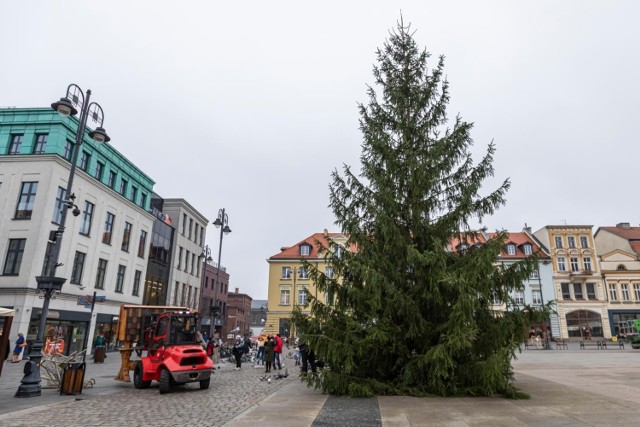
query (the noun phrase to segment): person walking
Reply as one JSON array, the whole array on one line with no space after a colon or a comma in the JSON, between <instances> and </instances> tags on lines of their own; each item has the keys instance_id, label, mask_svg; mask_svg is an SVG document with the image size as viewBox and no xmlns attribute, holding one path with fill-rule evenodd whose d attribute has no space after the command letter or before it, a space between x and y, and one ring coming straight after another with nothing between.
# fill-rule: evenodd
<instances>
[{"instance_id":1,"label":"person walking","mask_svg":"<svg viewBox=\"0 0 640 427\"><path fill-rule=\"evenodd\" d=\"M265 362L264 358L265 354L265 344L267 339L267 335L263 333L258 337L257 344L258 351L257 352L255 364L256 368L259 368L264 366L264 362Z\"/></svg>"},{"instance_id":2,"label":"person walking","mask_svg":"<svg viewBox=\"0 0 640 427\"><path fill-rule=\"evenodd\" d=\"M21 356L23 349L27 344L25 339L22 333L18 333L18 335L12 357L12 363L19 363L21 360Z\"/></svg>"},{"instance_id":3,"label":"person walking","mask_svg":"<svg viewBox=\"0 0 640 427\"><path fill-rule=\"evenodd\" d=\"M282 362L281 358L283 347L283 341L278 333L274 337L275 344L274 351L274 369L282 370Z\"/></svg>"},{"instance_id":4,"label":"person walking","mask_svg":"<svg viewBox=\"0 0 640 427\"><path fill-rule=\"evenodd\" d=\"M264 347L265 372L268 373L271 371L272 364L274 360L275 351L274 350L275 346L275 342L272 336L268 336L265 342Z\"/></svg>"},{"instance_id":5,"label":"person walking","mask_svg":"<svg viewBox=\"0 0 640 427\"><path fill-rule=\"evenodd\" d=\"M236 364L236 368L235 366L234 370L240 370L242 361L241 360L242 356L244 353L245 344L245 340L239 335L238 336L237 334L235 343L233 347L232 352L235 358Z\"/></svg>"}]
</instances>

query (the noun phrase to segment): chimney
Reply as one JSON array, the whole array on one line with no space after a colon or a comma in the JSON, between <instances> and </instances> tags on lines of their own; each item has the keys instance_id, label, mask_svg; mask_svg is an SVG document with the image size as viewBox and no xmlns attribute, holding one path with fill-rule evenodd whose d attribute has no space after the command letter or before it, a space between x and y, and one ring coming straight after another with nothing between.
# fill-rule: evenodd
<instances>
[{"instance_id":1,"label":"chimney","mask_svg":"<svg viewBox=\"0 0 640 427\"><path fill-rule=\"evenodd\" d=\"M236 294L239 293L239 288L237 287L236 286L235 291Z\"/></svg>"},{"instance_id":2,"label":"chimney","mask_svg":"<svg viewBox=\"0 0 640 427\"><path fill-rule=\"evenodd\" d=\"M530 228L527 224L526 222L523 228L523 231L529 234L533 233L532 232L531 226Z\"/></svg>"},{"instance_id":3,"label":"chimney","mask_svg":"<svg viewBox=\"0 0 640 427\"><path fill-rule=\"evenodd\" d=\"M620 223L616 224L616 228L630 229L630 223L626 222L622 222L624 223Z\"/></svg>"}]
</instances>

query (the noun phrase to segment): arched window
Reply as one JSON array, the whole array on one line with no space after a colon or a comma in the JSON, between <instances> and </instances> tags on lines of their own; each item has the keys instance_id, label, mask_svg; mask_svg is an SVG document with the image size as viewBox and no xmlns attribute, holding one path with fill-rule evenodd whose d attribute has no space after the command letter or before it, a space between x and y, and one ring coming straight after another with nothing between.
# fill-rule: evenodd
<instances>
[{"instance_id":1,"label":"arched window","mask_svg":"<svg viewBox=\"0 0 640 427\"><path fill-rule=\"evenodd\" d=\"M623 264L619 264L617 267L618 272L619 271L622 271L627 270L625 266Z\"/></svg>"},{"instance_id":2,"label":"arched window","mask_svg":"<svg viewBox=\"0 0 640 427\"><path fill-rule=\"evenodd\" d=\"M600 315L594 312L583 310L577 310L566 314L566 318L567 328L569 337L577 337L583 340L591 339L594 337L603 337L602 319Z\"/></svg>"}]
</instances>

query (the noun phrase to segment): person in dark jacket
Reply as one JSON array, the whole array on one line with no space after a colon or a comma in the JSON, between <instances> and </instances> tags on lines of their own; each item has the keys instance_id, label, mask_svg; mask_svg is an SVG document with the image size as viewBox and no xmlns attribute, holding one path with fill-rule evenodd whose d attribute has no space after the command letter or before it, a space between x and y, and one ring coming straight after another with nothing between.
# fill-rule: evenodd
<instances>
[{"instance_id":1,"label":"person in dark jacket","mask_svg":"<svg viewBox=\"0 0 640 427\"><path fill-rule=\"evenodd\" d=\"M299 348L301 356L301 373L307 373L310 367L312 373L316 373L316 361L314 352L308 346L306 342L300 340Z\"/></svg>"},{"instance_id":2,"label":"person in dark jacket","mask_svg":"<svg viewBox=\"0 0 640 427\"><path fill-rule=\"evenodd\" d=\"M265 372L268 373L271 371L272 364L274 360L275 354L274 347L275 349L275 342L272 336L268 336L264 346L265 350L264 356L265 364L265 368L266 368Z\"/></svg>"},{"instance_id":3,"label":"person in dark jacket","mask_svg":"<svg viewBox=\"0 0 640 427\"><path fill-rule=\"evenodd\" d=\"M238 336L237 334L235 343L233 347L232 352L235 358L236 364L236 368L235 366L234 370L240 370L242 361L241 360L242 356L244 353L245 344L245 340L239 335Z\"/></svg>"}]
</instances>

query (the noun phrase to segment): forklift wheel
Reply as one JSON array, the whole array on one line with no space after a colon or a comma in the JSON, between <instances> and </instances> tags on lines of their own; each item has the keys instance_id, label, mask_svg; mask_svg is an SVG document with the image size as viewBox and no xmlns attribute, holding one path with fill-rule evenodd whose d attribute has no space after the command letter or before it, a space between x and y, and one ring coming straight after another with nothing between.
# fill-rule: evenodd
<instances>
[{"instance_id":1,"label":"forklift wheel","mask_svg":"<svg viewBox=\"0 0 640 427\"><path fill-rule=\"evenodd\" d=\"M133 377L134 387L137 389L145 389L149 387L151 383L151 381L144 381L142 380L143 376L143 370L142 363L138 362L136 365L134 372L134 379Z\"/></svg>"},{"instance_id":2,"label":"forklift wheel","mask_svg":"<svg viewBox=\"0 0 640 427\"><path fill-rule=\"evenodd\" d=\"M170 391L171 383L171 376L169 372L166 368L161 368L161 370L159 382L159 388L160 394L164 394L169 392Z\"/></svg>"}]
</instances>

